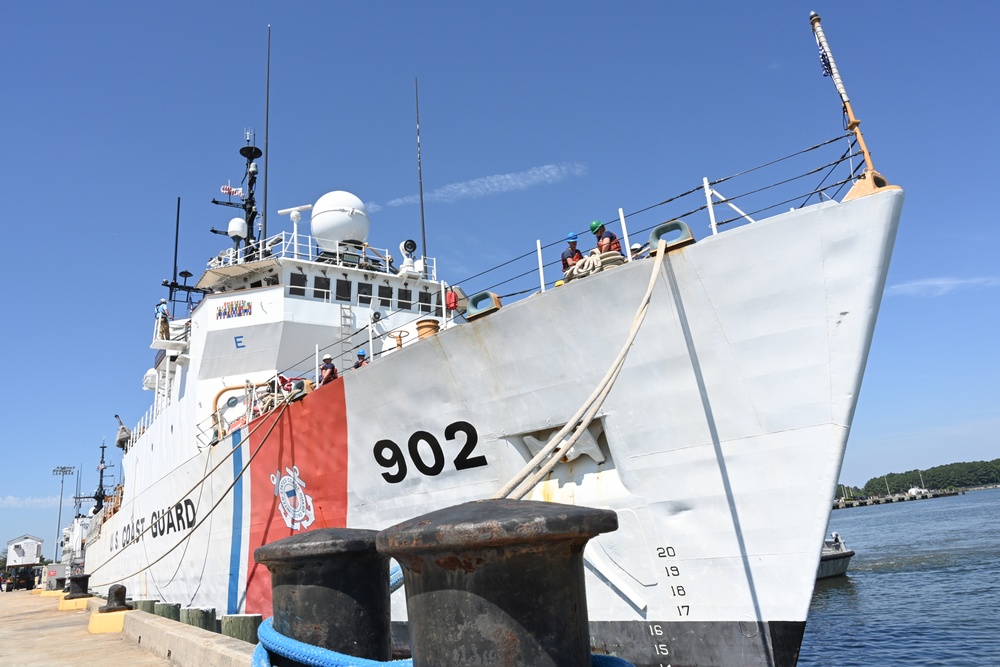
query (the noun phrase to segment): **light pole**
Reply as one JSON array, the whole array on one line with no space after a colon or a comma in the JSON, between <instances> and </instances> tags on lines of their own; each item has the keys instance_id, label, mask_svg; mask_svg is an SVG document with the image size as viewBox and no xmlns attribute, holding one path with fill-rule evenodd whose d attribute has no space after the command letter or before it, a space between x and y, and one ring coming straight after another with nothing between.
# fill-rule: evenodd
<instances>
[{"instance_id":1,"label":"light pole","mask_svg":"<svg viewBox=\"0 0 1000 667\"><path fill-rule=\"evenodd\" d=\"M58 549L61 541L61 505L62 503L64 476L74 474L75 470L74 466L56 466L52 472L54 476L60 476L60 488L59 509L57 521L57 532L53 559L53 563L57 562Z\"/></svg>"}]
</instances>

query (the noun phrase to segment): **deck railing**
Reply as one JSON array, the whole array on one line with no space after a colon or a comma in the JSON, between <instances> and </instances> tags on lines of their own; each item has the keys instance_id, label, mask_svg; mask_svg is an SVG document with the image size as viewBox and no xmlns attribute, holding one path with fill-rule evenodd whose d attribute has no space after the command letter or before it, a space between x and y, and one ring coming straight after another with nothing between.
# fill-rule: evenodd
<instances>
[{"instance_id":1,"label":"deck railing","mask_svg":"<svg viewBox=\"0 0 1000 667\"><path fill-rule=\"evenodd\" d=\"M415 258L413 268L409 268L405 258L397 262L387 249L375 248L369 245L331 241L293 232L283 231L261 242L247 246L223 250L209 262L209 268L217 268L257 261L271 257L304 261L312 261L365 270L370 272L396 274L407 271L433 280L437 280L436 259L427 257Z\"/></svg>"}]
</instances>

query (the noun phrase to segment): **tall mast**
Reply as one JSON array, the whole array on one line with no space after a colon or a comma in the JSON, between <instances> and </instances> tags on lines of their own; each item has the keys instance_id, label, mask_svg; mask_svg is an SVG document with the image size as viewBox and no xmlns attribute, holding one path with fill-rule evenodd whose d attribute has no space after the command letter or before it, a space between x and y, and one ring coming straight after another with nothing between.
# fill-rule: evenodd
<instances>
[{"instance_id":1,"label":"tall mast","mask_svg":"<svg viewBox=\"0 0 1000 667\"><path fill-rule=\"evenodd\" d=\"M424 275L427 276L426 258L429 256L426 243L424 208L424 201L422 185L422 171L421 158L420 135L419 112L419 102L418 81L415 76L416 125L417 154L419 195L420 205L421 227L421 246L424 259Z\"/></svg>"},{"instance_id":2,"label":"tall mast","mask_svg":"<svg viewBox=\"0 0 1000 667\"><path fill-rule=\"evenodd\" d=\"M267 241L267 231L266 227L267 215L267 190L268 168L268 158L269 106L269 88L270 54L271 26L268 25L267 55L266 76L265 107L264 171L263 200L263 207L261 215L261 243Z\"/></svg>"},{"instance_id":3,"label":"tall mast","mask_svg":"<svg viewBox=\"0 0 1000 667\"><path fill-rule=\"evenodd\" d=\"M242 188L235 191L223 185L223 192L230 195L237 193L243 202L220 201L214 198L210 201L214 204L242 209L244 213L245 230L246 236L233 235L234 249L238 248L239 243L243 242L245 248L252 248L255 244L253 227L258 213L255 196L255 192L258 170L255 160L264 154L252 142L256 135L247 129L245 133L246 145L239 150L239 154L246 159L244 180L247 184L247 193L242 192ZM211 228L212 233L223 235L230 235L229 231Z\"/></svg>"},{"instance_id":4,"label":"tall mast","mask_svg":"<svg viewBox=\"0 0 1000 667\"><path fill-rule=\"evenodd\" d=\"M113 464L105 464L105 453L106 445L102 439L100 463L98 467L99 477L99 481L97 489L93 497L95 501L95 513L100 511L103 507L106 492L103 484L104 478L104 472L106 468L113 467Z\"/></svg>"}]
</instances>

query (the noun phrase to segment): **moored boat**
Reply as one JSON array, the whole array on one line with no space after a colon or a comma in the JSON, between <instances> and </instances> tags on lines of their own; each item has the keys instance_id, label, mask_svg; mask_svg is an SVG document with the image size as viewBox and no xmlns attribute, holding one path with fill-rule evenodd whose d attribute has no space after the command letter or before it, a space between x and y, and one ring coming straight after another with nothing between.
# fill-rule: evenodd
<instances>
[{"instance_id":1,"label":"moored boat","mask_svg":"<svg viewBox=\"0 0 1000 667\"><path fill-rule=\"evenodd\" d=\"M707 200L708 234L695 234L683 216L639 230L649 238L650 257L593 257L586 271L568 271L558 289L540 267L539 291L512 303L487 290L466 292L437 277L437 264L408 239L399 244L399 264L388 249L369 245L372 222L360 197L339 190L324 194L314 204L286 207L293 228L274 235L258 234L254 186L260 149L245 145L247 192L236 195L245 214L228 226L233 245L217 255L193 287L171 287L201 300L153 332L154 363L143 379L154 396L148 413L116 439L123 451L123 487L90 526L86 568L97 591L124 582L132 595L235 613L271 613L268 572L252 560L255 547L307 529L344 526L381 529L428 511L486 497L511 497L615 509L620 529L592 540L584 552L593 650L623 657L637 665L793 665L798 654L830 507L863 375L903 202L903 192L875 172L844 93L852 144L835 166L863 156L866 170L810 191L819 201L756 220L717 192L718 180L685 193ZM581 331L565 325L583 310L600 313L600 324ZM319 386L321 358L329 354L340 376ZM739 216L729 222L716 219L714 206L732 206ZM401 591L393 599L394 620L406 620ZM312 233L300 234L299 221L309 210ZM839 201L837 186L851 187Z\"/></svg>"},{"instance_id":2,"label":"moored boat","mask_svg":"<svg viewBox=\"0 0 1000 667\"><path fill-rule=\"evenodd\" d=\"M845 575L849 567L850 560L856 553L848 548L838 532L832 532L830 538L825 539L816 576L817 579L831 578Z\"/></svg>"}]
</instances>

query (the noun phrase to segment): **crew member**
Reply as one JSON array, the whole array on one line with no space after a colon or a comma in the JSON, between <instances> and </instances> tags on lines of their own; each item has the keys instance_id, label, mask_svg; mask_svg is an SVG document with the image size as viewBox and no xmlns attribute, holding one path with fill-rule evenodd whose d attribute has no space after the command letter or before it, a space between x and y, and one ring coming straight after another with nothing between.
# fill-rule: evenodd
<instances>
[{"instance_id":1,"label":"crew member","mask_svg":"<svg viewBox=\"0 0 1000 667\"><path fill-rule=\"evenodd\" d=\"M357 355L358 360L353 367L354 369L358 369L368 364L368 361L366 357L366 353L364 349L360 349Z\"/></svg>"},{"instance_id":2,"label":"crew member","mask_svg":"<svg viewBox=\"0 0 1000 667\"><path fill-rule=\"evenodd\" d=\"M613 251L623 254L620 241L614 233L607 230L602 222L595 220L590 223L590 229L596 238L598 251L601 253Z\"/></svg>"},{"instance_id":3,"label":"crew member","mask_svg":"<svg viewBox=\"0 0 1000 667\"><path fill-rule=\"evenodd\" d=\"M169 323L171 317L167 303L167 299L161 298L160 303L156 306L155 310L159 333L159 338L163 340L170 340Z\"/></svg>"},{"instance_id":4,"label":"crew member","mask_svg":"<svg viewBox=\"0 0 1000 667\"><path fill-rule=\"evenodd\" d=\"M562 268L564 272L568 270L577 263L583 259L582 253L577 247L578 236L574 233L570 233L566 237L568 244L568 248L564 250L561 256L562 264Z\"/></svg>"},{"instance_id":5,"label":"crew member","mask_svg":"<svg viewBox=\"0 0 1000 667\"><path fill-rule=\"evenodd\" d=\"M331 355L327 354L323 356L323 363L320 369L320 386L324 385L338 378L338 372L336 366L333 364Z\"/></svg>"}]
</instances>

